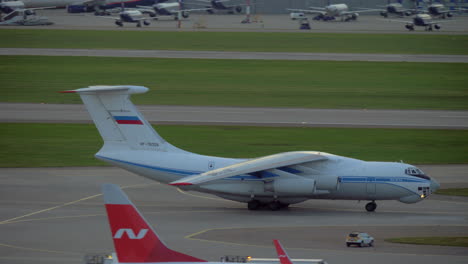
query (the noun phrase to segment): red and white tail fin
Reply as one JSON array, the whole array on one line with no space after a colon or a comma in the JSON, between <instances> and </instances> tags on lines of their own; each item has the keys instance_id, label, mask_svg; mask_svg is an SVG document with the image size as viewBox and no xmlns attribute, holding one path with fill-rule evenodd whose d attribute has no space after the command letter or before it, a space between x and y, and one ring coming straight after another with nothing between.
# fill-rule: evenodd
<instances>
[{"instance_id":1,"label":"red and white tail fin","mask_svg":"<svg viewBox=\"0 0 468 264\"><path fill-rule=\"evenodd\" d=\"M122 190L117 185L111 184L103 184L102 189L107 213L116 252L119 263L137 262L142 263L173 262L206 262L206 261L169 249L159 238L155 232Z\"/></svg>"},{"instance_id":2,"label":"red and white tail fin","mask_svg":"<svg viewBox=\"0 0 468 264\"><path fill-rule=\"evenodd\" d=\"M282 246L278 240L273 240L273 242L275 246L277 253L279 259L281 264L292 264L292 262L291 260Z\"/></svg>"}]
</instances>

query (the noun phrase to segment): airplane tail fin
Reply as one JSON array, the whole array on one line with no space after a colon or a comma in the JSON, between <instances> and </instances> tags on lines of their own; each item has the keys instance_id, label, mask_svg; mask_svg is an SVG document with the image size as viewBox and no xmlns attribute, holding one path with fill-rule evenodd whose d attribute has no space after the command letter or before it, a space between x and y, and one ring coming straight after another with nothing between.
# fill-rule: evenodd
<instances>
[{"instance_id":1,"label":"airplane tail fin","mask_svg":"<svg viewBox=\"0 0 468 264\"><path fill-rule=\"evenodd\" d=\"M131 94L148 92L148 88L141 86L121 85L119 86L92 86L74 90L64 91L61 93L78 93L91 116L100 134L104 141L104 147L117 147L127 149L149 150L156 151L174 151L179 150L164 140L152 127L130 100Z\"/></svg>"},{"instance_id":2,"label":"airplane tail fin","mask_svg":"<svg viewBox=\"0 0 468 264\"><path fill-rule=\"evenodd\" d=\"M291 260L284 249L281 244L278 240L273 240L273 242L275 246L277 253L279 259L281 264L292 264L292 262Z\"/></svg>"},{"instance_id":3,"label":"airplane tail fin","mask_svg":"<svg viewBox=\"0 0 468 264\"><path fill-rule=\"evenodd\" d=\"M169 249L159 238L155 232L122 190L117 185L111 184L104 184L102 188L106 209L116 252L119 263L146 263L151 262L155 263L160 262L206 262L206 261Z\"/></svg>"}]
</instances>

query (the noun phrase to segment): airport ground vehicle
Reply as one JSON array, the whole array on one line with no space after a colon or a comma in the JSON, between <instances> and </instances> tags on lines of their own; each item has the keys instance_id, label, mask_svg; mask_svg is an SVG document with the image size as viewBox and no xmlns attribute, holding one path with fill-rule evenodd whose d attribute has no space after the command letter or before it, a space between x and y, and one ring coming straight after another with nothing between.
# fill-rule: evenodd
<instances>
[{"instance_id":1,"label":"airport ground vehicle","mask_svg":"<svg viewBox=\"0 0 468 264\"><path fill-rule=\"evenodd\" d=\"M349 234L346 239L346 243L347 247L350 247L352 245L356 245L360 247L366 246L373 247L374 245L374 238L369 235L370 234L359 232L353 232Z\"/></svg>"}]
</instances>

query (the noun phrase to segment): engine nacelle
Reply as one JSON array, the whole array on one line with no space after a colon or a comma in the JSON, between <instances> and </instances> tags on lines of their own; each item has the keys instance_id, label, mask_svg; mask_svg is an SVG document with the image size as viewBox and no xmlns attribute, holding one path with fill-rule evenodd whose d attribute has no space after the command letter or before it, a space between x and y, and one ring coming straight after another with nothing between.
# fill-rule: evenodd
<instances>
[{"instance_id":1,"label":"engine nacelle","mask_svg":"<svg viewBox=\"0 0 468 264\"><path fill-rule=\"evenodd\" d=\"M352 19L355 20L359 17L359 13L353 13L352 15Z\"/></svg>"},{"instance_id":2,"label":"engine nacelle","mask_svg":"<svg viewBox=\"0 0 468 264\"><path fill-rule=\"evenodd\" d=\"M335 175L317 175L319 176L314 176L314 181L315 179L316 184L315 186L317 190L322 190L333 191L338 189L339 185L339 177Z\"/></svg>"},{"instance_id":3,"label":"engine nacelle","mask_svg":"<svg viewBox=\"0 0 468 264\"><path fill-rule=\"evenodd\" d=\"M434 27L434 28L438 30L442 27L438 24L435 24Z\"/></svg>"},{"instance_id":4,"label":"engine nacelle","mask_svg":"<svg viewBox=\"0 0 468 264\"><path fill-rule=\"evenodd\" d=\"M237 13L241 13L242 11L242 7L241 6L237 6L235 9Z\"/></svg>"},{"instance_id":5,"label":"engine nacelle","mask_svg":"<svg viewBox=\"0 0 468 264\"><path fill-rule=\"evenodd\" d=\"M183 11L181 15L182 15L183 18L188 18L190 14L188 13L190 12Z\"/></svg>"},{"instance_id":6,"label":"engine nacelle","mask_svg":"<svg viewBox=\"0 0 468 264\"><path fill-rule=\"evenodd\" d=\"M405 28L411 31L415 30L414 29L414 27L415 26L409 24L405 25Z\"/></svg>"},{"instance_id":7,"label":"engine nacelle","mask_svg":"<svg viewBox=\"0 0 468 264\"><path fill-rule=\"evenodd\" d=\"M449 12L448 14L447 12L447 17L453 17L453 14Z\"/></svg>"},{"instance_id":8,"label":"engine nacelle","mask_svg":"<svg viewBox=\"0 0 468 264\"><path fill-rule=\"evenodd\" d=\"M279 195L291 195L302 196L313 195L315 192L315 180L311 179L277 179L271 182L265 183L265 191L269 191Z\"/></svg>"}]
</instances>

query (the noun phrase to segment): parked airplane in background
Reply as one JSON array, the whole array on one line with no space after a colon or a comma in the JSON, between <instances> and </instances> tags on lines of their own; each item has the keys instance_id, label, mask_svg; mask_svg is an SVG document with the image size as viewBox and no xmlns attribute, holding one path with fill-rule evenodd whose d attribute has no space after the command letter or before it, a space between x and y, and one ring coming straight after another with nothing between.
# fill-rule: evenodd
<instances>
[{"instance_id":1,"label":"parked airplane in background","mask_svg":"<svg viewBox=\"0 0 468 264\"><path fill-rule=\"evenodd\" d=\"M165 244L158 236L155 231L145 219L128 197L117 185L111 184L103 184L102 189L107 214L117 259L114 259L112 263L168 263L175 262L179 264L193 264L203 262L210 264L222 264L225 262L210 262L169 249ZM292 264L286 252L278 240L273 240L281 264Z\"/></svg>"},{"instance_id":2,"label":"parked airplane in background","mask_svg":"<svg viewBox=\"0 0 468 264\"><path fill-rule=\"evenodd\" d=\"M122 5L121 12L119 12L118 17L108 16L99 16L100 18L111 19L115 20L115 24L119 26L120 27L122 27L124 22L129 23L136 23L137 28L138 27L142 27L142 23L147 26L151 24L150 23L147 18L141 11L137 10L125 10L125 9L122 2Z\"/></svg>"},{"instance_id":3,"label":"parked airplane in background","mask_svg":"<svg viewBox=\"0 0 468 264\"><path fill-rule=\"evenodd\" d=\"M385 6L384 7L385 9L380 11L380 15L386 18L387 17L391 15L400 16L400 17L413 15L414 13L415 15L416 11L415 9L404 8L401 2L403 1L399 1L395 3L389 3Z\"/></svg>"},{"instance_id":4,"label":"parked airplane in background","mask_svg":"<svg viewBox=\"0 0 468 264\"><path fill-rule=\"evenodd\" d=\"M190 12L197 11L206 11L207 9L211 9L212 8L207 8L185 9L183 3L183 2L172 2L168 3L159 3L152 6L136 6L141 10L151 10L155 12L156 16L173 16L175 20L178 20L182 18L188 18L190 14Z\"/></svg>"},{"instance_id":5,"label":"parked airplane in background","mask_svg":"<svg viewBox=\"0 0 468 264\"><path fill-rule=\"evenodd\" d=\"M56 6L47 5L45 2L43 6L36 6L32 7L28 5L26 5L23 1L11 0L4 0L2 1L0 0L0 12L2 13L9 14L5 16L7 16L11 15L14 11L20 12L22 16L23 14L27 16L34 15L36 10L52 8L56 8Z\"/></svg>"},{"instance_id":6,"label":"parked airplane in background","mask_svg":"<svg viewBox=\"0 0 468 264\"><path fill-rule=\"evenodd\" d=\"M27 26L46 25L50 25L55 24L46 17L40 16L35 15L37 14L32 14L28 12L24 9L18 9L20 10L15 10L9 13L1 19L3 19L3 20L0 24L2 26Z\"/></svg>"},{"instance_id":7,"label":"parked airplane in background","mask_svg":"<svg viewBox=\"0 0 468 264\"><path fill-rule=\"evenodd\" d=\"M349 11L347 4L331 4L333 5L328 5L323 8L317 7L310 7L310 9L286 9L293 12L300 12L304 13L317 14L313 19L316 20L320 20L327 21L334 20L338 17L341 18L341 21L348 21L357 20L359 13L368 12L375 12L381 10L375 9L367 9L355 11Z\"/></svg>"},{"instance_id":8,"label":"parked airplane in background","mask_svg":"<svg viewBox=\"0 0 468 264\"><path fill-rule=\"evenodd\" d=\"M242 6L245 6L246 4L239 3L239 1L233 0L197 0L196 1L204 4L197 4L200 5L205 5L207 13L214 14L216 10L216 12L226 12L230 14L239 13L241 13L243 9ZM208 3L211 6L207 6Z\"/></svg>"},{"instance_id":9,"label":"parked airplane in background","mask_svg":"<svg viewBox=\"0 0 468 264\"><path fill-rule=\"evenodd\" d=\"M247 203L249 209L256 210L265 205L274 210L311 199L370 200L365 209L373 212L376 208L375 200L398 200L404 203L414 203L422 200L439 188L439 184L417 168L409 164L388 162L369 162L321 152L309 151L286 152L252 159L236 159L201 155L185 151L170 144L159 135L130 101L130 95L148 92L148 87L123 85L121 86L94 86L63 92L79 94L104 140L104 145L94 157L151 179L187 190L210 193L226 199Z\"/></svg>"},{"instance_id":10,"label":"parked airplane in background","mask_svg":"<svg viewBox=\"0 0 468 264\"><path fill-rule=\"evenodd\" d=\"M419 14L414 17L413 17L412 21L392 20L388 20L390 21L402 23L406 23L405 28L409 30L409 31L413 31L415 30L415 26L425 27L425 31L431 31L434 29L433 28L437 30L441 29L440 23L444 22L443 21L435 20L430 15L426 14Z\"/></svg>"}]
</instances>

